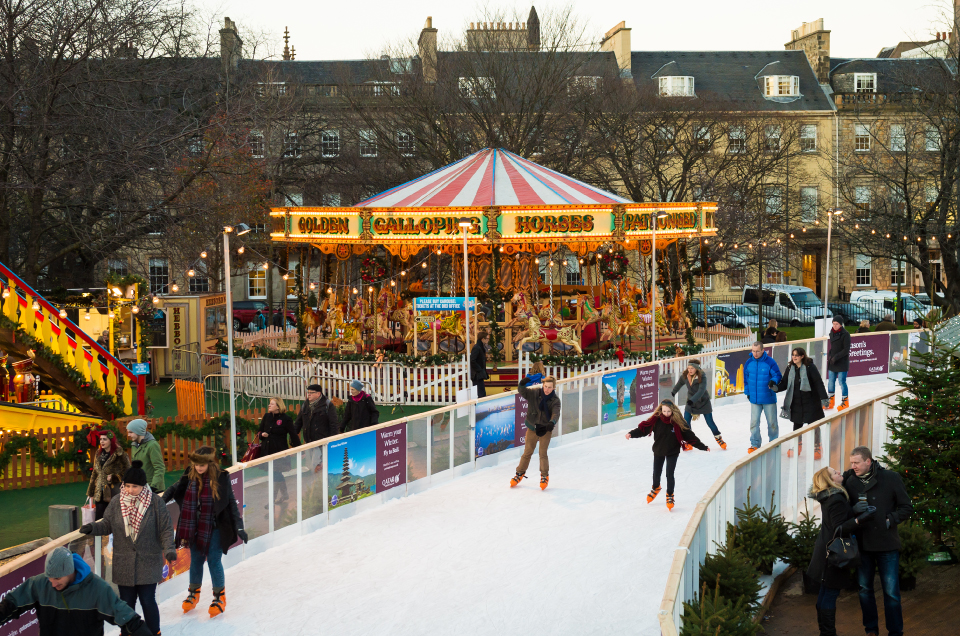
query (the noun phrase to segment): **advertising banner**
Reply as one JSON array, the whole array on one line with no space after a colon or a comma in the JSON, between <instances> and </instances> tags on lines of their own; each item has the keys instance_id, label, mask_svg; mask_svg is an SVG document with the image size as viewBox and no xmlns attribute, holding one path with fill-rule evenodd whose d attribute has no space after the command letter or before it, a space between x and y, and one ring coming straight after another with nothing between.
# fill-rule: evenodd
<instances>
[{"instance_id":1,"label":"advertising banner","mask_svg":"<svg viewBox=\"0 0 960 636\"><path fill-rule=\"evenodd\" d=\"M381 492L403 484L406 480L406 424L400 424L375 431L377 460L376 471L376 492Z\"/></svg>"},{"instance_id":2,"label":"advertising banner","mask_svg":"<svg viewBox=\"0 0 960 636\"><path fill-rule=\"evenodd\" d=\"M172 564L165 561L162 570L162 578L160 582L162 583L182 574L189 572L191 560L190 555L190 551L188 547L178 547L176 551L177 553L177 558ZM180 509L178 505L173 501L166 504L167 510L171 520L171 526L174 532L176 532ZM238 499L238 506L242 513L242 507L239 503L243 499Z\"/></svg>"},{"instance_id":3,"label":"advertising banner","mask_svg":"<svg viewBox=\"0 0 960 636\"><path fill-rule=\"evenodd\" d=\"M854 377L888 373L890 355L889 336L885 333L876 335L852 336L849 357L850 363L848 377Z\"/></svg>"},{"instance_id":4,"label":"advertising banner","mask_svg":"<svg viewBox=\"0 0 960 636\"><path fill-rule=\"evenodd\" d=\"M465 311L465 297L420 297L414 299L414 309L417 311ZM476 297L469 297L469 307L472 312L476 307Z\"/></svg>"},{"instance_id":5,"label":"advertising banner","mask_svg":"<svg viewBox=\"0 0 960 636\"><path fill-rule=\"evenodd\" d=\"M642 415L651 413L655 410L659 403L658 387L659 365L653 365L636 370L635 415Z\"/></svg>"},{"instance_id":6,"label":"advertising banner","mask_svg":"<svg viewBox=\"0 0 960 636\"><path fill-rule=\"evenodd\" d=\"M376 430L369 432L328 444L328 456L330 465L327 470L329 502L328 511L377 493L377 468L378 464Z\"/></svg>"},{"instance_id":7,"label":"advertising banner","mask_svg":"<svg viewBox=\"0 0 960 636\"><path fill-rule=\"evenodd\" d=\"M607 423L629 418L634 416L636 407L634 403L637 395L636 381L637 377L637 369L621 371L604 375L601 384L601 400L602 422Z\"/></svg>"},{"instance_id":8,"label":"advertising banner","mask_svg":"<svg viewBox=\"0 0 960 636\"><path fill-rule=\"evenodd\" d=\"M241 517L243 517L245 505L244 500L244 486L243 473L242 469L230 474L232 490L237 502ZM236 542L231 547L231 549L236 547L242 544L242 540L238 538Z\"/></svg>"},{"instance_id":9,"label":"advertising banner","mask_svg":"<svg viewBox=\"0 0 960 636\"><path fill-rule=\"evenodd\" d=\"M717 356L715 366L715 398L743 394L744 388L743 365L751 355L751 351L738 351L727 354L721 354Z\"/></svg>"},{"instance_id":10,"label":"advertising banner","mask_svg":"<svg viewBox=\"0 0 960 636\"><path fill-rule=\"evenodd\" d=\"M518 394L513 396L515 400L515 422L514 445L518 447L523 447L525 443L525 437L528 430L526 427L527 401Z\"/></svg>"},{"instance_id":11,"label":"advertising banner","mask_svg":"<svg viewBox=\"0 0 960 636\"><path fill-rule=\"evenodd\" d=\"M19 586L27 579L44 572L45 558L39 558L7 575L0 578L0 598ZM36 610L29 610L17 619L0 626L0 636L38 636L39 630Z\"/></svg>"},{"instance_id":12,"label":"advertising banner","mask_svg":"<svg viewBox=\"0 0 960 636\"><path fill-rule=\"evenodd\" d=\"M475 429L475 452L477 458L497 453L513 447L516 435L516 412L518 395L509 395L502 398L479 403L476 408Z\"/></svg>"}]
</instances>

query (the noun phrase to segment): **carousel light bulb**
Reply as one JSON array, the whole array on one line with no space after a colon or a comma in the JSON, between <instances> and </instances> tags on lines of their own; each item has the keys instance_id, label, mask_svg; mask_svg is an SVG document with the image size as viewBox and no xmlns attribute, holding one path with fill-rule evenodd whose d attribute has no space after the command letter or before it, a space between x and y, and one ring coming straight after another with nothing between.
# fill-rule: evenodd
<instances>
[{"instance_id":1,"label":"carousel light bulb","mask_svg":"<svg viewBox=\"0 0 960 636\"><path fill-rule=\"evenodd\" d=\"M61 309L59 313L60 318L65 318L67 317L67 313L65 310Z\"/></svg>"},{"instance_id":2,"label":"carousel light bulb","mask_svg":"<svg viewBox=\"0 0 960 636\"><path fill-rule=\"evenodd\" d=\"M390 283L391 286L395 286L396 285L395 281L391 280Z\"/></svg>"},{"instance_id":3,"label":"carousel light bulb","mask_svg":"<svg viewBox=\"0 0 960 636\"><path fill-rule=\"evenodd\" d=\"M436 252L439 257L441 254L441 250L438 249L437 252Z\"/></svg>"},{"instance_id":4,"label":"carousel light bulb","mask_svg":"<svg viewBox=\"0 0 960 636\"><path fill-rule=\"evenodd\" d=\"M568 265L568 262L565 258L562 262L563 265L566 266Z\"/></svg>"},{"instance_id":5,"label":"carousel light bulb","mask_svg":"<svg viewBox=\"0 0 960 636\"><path fill-rule=\"evenodd\" d=\"M402 270L400 274L402 276L406 276L406 271L404 270Z\"/></svg>"},{"instance_id":6,"label":"carousel light bulb","mask_svg":"<svg viewBox=\"0 0 960 636\"><path fill-rule=\"evenodd\" d=\"M371 286L369 287L368 288L368 292L372 293L374 292L374 288Z\"/></svg>"},{"instance_id":7,"label":"carousel light bulb","mask_svg":"<svg viewBox=\"0 0 960 636\"><path fill-rule=\"evenodd\" d=\"M283 274L282 277L283 280L287 280L289 279L289 275L287 274Z\"/></svg>"},{"instance_id":8,"label":"carousel light bulb","mask_svg":"<svg viewBox=\"0 0 960 636\"><path fill-rule=\"evenodd\" d=\"M132 313L136 314L139 313L139 307L135 305L131 308Z\"/></svg>"},{"instance_id":9,"label":"carousel light bulb","mask_svg":"<svg viewBox=\"0 0 960 636\"><path fill-rule=\"evenodd\" d=\"M610 254L613 254L614 252L615 251L611 248L609 251Z\"/></svg>"},{"instance_id":10,"label":"carousel light bulb","mask_svg":"<svg viewBox=\"0 0 960 636\"><path fill-rule=\"evenodd\" d=\"M171 291L175 293L178 292L179 288L177 284L173 284L171 287Z\"/></svg>"},{"instance_id":11,"label":"carousel light bulb","mask_svg":"<svg viewBox=\"0 0 960 636\"><path fill-rule=\"evenodd\" d=\"M329 287L327 291L328 295L333 294L333 289Z\"/></svg>"},{"instance_id":12,"label":"carousel light bulb","mask_svg":"<svg viewBox=\"0 0 960 636\"><path fill-rule=\"evenodd\" d=\"M108 312L108 318L110 319L114 319L115 317L115 315L113 311L109 311L111 312Z\"/></svg>"},{"instance_id":13,"label":"carousel light bulb","mask_svg":"<svg viewBox=\"0 0 960 636\"><path fill-rule=\"evenodd\" d=\"M269 268L269 263L264 263L262 267L263 267L264 270L268 270Z\"/></svg>"},{"instance_id":14,"label":"carousel light bulb","mask_svg":"<svg viewBox=\"0 0 960 636\"><path fill-rule=\"evenodd\" d=\"M88 308L85 313L85 317L84 315L85 320L89 320L91 319L90 314L89 308Z\"/></svg>"},{"instance_id":15,"label":"carousel light bulb","mask_svg":"<svg viewBox=\"0 0 960 636\"><path fill-rule=\"evenodd\" d=\"M554 261L552 260L551 259L548 263L550 267L554 266Z\"/></svg>"},{"instance_id":16,"label":"carousel light bulb","mask_svg":"<svg viewBox=\"0 0 960 636\"><path fill-rule=\"evenodd\" d=\"M10 294L10 292L9 288L4 288L2 294L2 298L8 298Z\"/></svg>"},{"instance_id":17,"label":"carousel light bulb","mask_svg":"<svg viewBox=\"0 0 960 636\"><path fill-rule=\"evenodd\" d=\"M239 255L240 254L243 254L245 250L245 248L244 246L240 246L237 251Z\"/></svg>"},{"instance_id":18,"label":"carousel light bulb","mask_svg":"<svg viewBox=\"0 0 960 636\"><path fill-rule=\"evenodd\" d=\"M195 275L195 271L192 269L191 269L187 271L188 278L189 277L194 277Z\"/></svg>"},{"instance_id":19,"label":"carousel light bulb","mask_svg":"<svg viewBox=\"0 0 960 636\"><path fill-rule=\"evenodd\" d=\"M504 248L502 246L499 248L499 252L504 252Z\"/></svg>"},{"instance_id":20,"label":"carousel light bulb","mask_svg":"<svg viewBox=\"0 0 960 636\"><path fill-rule=\"evenodd\" d=\"M584 259L580 258L582 259L579 259L579 263L582 264L584 263Z\"/></svg>"},{"instance_id":21,"label":"carousel light bulb","mask_svg":"<svg viewBox=\"0 0 960 636\"><path fill-rule=\"evenodd\" d=\"M422 263L421 267L424 269L428 268L427 267L427 263L425 262L423 263Z\"/></svg>"},{"instance_id":22,"label":"carousel light bulb","mask_svg":"<svg viewBox=\"0 0 960 636\"><path fill-rule=\"evenodd\" d=\"M358 293L358 289L354 287L352 290L353 295Z\"/></svg>"},{"instance_id":23,"label":"carousel light bulb","mask_svg":"<svg viewBox=\"0 0 960 636\"><path fill-rule=\"evenodd\" d=\"M709 244L709 239L704 239L704 244Z\"/></svg>"},{"instance_id":24,"label":"carousel light bulb","mask_svg":"<svg viewBox=\"0 0 960 636\"><path fill-rule=\"evenodd\" d=\"M206 251L202 251L200 254L200 257L204 259L207 258L207 253Z\"/></svg>"},{"instance_id":25,"label":"carousel light bulb","mask_svg":"<svg viewBox=\"0 0 960 636\"><path fill-rule=\"evenodd\" d=\"M40 309L40 303L35 300L32 304L34 311L39 311Z\"/></svg>"},{"instance_id":26,"label":"carousel light bulb","mask_svg":"<svg viewBox=\"0 0 960 636\"><path fill-rule=\"evenodd\" d=\"M153 304L155 304L159 303L159 297L155 296L152 299Z\"/></svg>"},{"instance_id":27,"label":"carousel light bulb","mask_svg":"<svg viewBox=\"0 0 960 636\"><path fill-rule=\"evenodd\" d=\"M311 290L315 290L316 289L316 285L314 283L310 283L309 285L309 289Z\"/></svg>"},{"instance_id":28,"label":"carousel light bulb","mask_svg":"<svg viewBox=\"0 0 960 636\"><path fill-rule=\"evenodd\" d=\"M535 263L538 264L539 264L540 261L539 258L535 258Z\"/></svg>"}]
</instances>

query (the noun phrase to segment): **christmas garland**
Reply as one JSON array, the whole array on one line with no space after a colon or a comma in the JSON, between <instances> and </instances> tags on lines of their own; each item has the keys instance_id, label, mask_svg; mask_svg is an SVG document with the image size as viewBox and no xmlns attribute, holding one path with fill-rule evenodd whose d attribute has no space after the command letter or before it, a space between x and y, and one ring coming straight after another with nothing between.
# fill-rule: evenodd
<instances>
[{"instance_id":1,"label":"christmas garland","mask_svg":"<svg viewBox=\"0 0 960 636\"><path fill-rule=\"evenodd\" d=\"M155 438L161 439L169 435L182 439L200 440L210 437L215 438L215 449L222 465L231 466L231 460L228 441L230 434L230 415L225 413L202 422L199 429L175 422L169 422L156 427L151 432ZM259 424L237 416L236 420L237 432L237 456L242 457L246 452L249 445L243 432L256 432L259 428Z\"/></svg>"},{"instance_id":2,"label":"christmas garland","mask_svg":"<svg viewBox=\"0 0 960 636\"><path fill-rule=\"evenodd\" d=\"M604 280L618 281L622 279L626 274L629 262L622 250L617 250L612 253L608 252L603 254L600 259L599 266L600 272Z\"/></svg>"},{"instance_id":3,"label":"christmas garland","mask_svg":"<svg viewBox=\"0 0 960 636\"><path fill-rule=\"evenodd\" d=\"M40 465L49 468L63 468L66 463L76 463L78 472L92 473L92 466L90 460L91 453L97 446L89 443L88 436L93 430L111 430L122 448L129 448L129 443L116 426L106 422L96 426L89 426L73 433L71 449L63 449L51 455L46 453L38 439L30 435L17 436L9 439L0 453L0 472L5 474L10 462L24 448L28 449L32 459Z\"/></svg>"},{"instance_id":4,"label":"christmas garland","mask_svg":"<svg viewBox=\"0 0 960 636\"><path fill-rule=\"evenodd\" d=\"M568 367L584 366L606 360L612 360L617 359L617 349L610 348L595 352L576 355L544 355L530 354L530 363L540 361L546 365ZM640 352L624 351L624 363L631 363L636 364L653 361L650 352ZM676 357L676 350L672 345L658 350L658 359L664 360ZM698 343L693 345L679 345L684 355L694 355L702 351L703 345Z\"/></svg>"},{"instance_id":5,"label":"christmas garland","mask_svg":"<svg viewBox=\"0 0 960 636\"><path fill-rule=\"evenodd\" d=\"M361 279L366 283L370 283L384 279L387 275L387 271L385 263L378 257L371 255L364 258L361 262L359 270Z\"/></svg>"}]
</instances>

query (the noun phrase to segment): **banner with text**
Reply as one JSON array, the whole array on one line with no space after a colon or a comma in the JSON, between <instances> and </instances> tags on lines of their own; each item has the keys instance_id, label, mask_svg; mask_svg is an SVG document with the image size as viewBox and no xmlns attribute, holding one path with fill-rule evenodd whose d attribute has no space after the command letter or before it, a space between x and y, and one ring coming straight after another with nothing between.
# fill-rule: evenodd
<instances>
[{"instance_id":1,"label":"banner with text","mask_svg":"<svg viewBox=\"0 0 960 636\"><path fill-rule=\"evenodd\" d=\"M327 470L329 501L328 511L373 495L377 490L377 469L379 462L377 451L377 431L368 432L328 444L328 458L330 466Z\"/></svg>"},{"instance_id":2,"label":"banner with text","mask_svg":"<svg viewBox=\"0 0 960 636\"><path fill-rule=\"evenodd\" d=\"M637 368L632 370L620 371L603 375L601 385L601 410L603 423L609 423L635 416L635 407L633 403L637 394L636 380L637 376Z\"/></svg>"},{"instance_id":3,"label":"banner with text","mask_svg":"<svg viewBox=\"0 0 960 636\"><path fill-rule=\"evenodd\" d=\"M635 410L635 415L643 415L651 413L655 410L659 403L658 379L659 371L659 365L652 365L638 369L636 377Z\"/></svg>"},{"instance_id":4,"label":"banner with text","mask_svg":"<svg viewBox=\"0 0 960 636\"><path fill-rule=\"evenodd\" d=\"M414 299L414 309L417 311L465 311L465 297L421 297ZM469 297L469 306L470 310L476 309L476 297Z\"/></svg>"},{"instance_id":5,"label":"banner with text","mask_svg":"<svg viewBox=\"0 0 960 636\"><path fill-rule=\"evenodd\" d=\"M884 374L888 372L890 355L890 340L887 333L877 335L852 336L849 355L849 368L848 377L854 377L878 374Z\"/></svg>"},{"instance_id":6,"label":"banner with text","mask_svg":"<svg viewBox=\"0 0 960 636\"><path fill-rule=\"evenodd\" d=\"M377 455L376 476L376 492L382 492L405 483L407 466L406 457L406 424L399 424L395 426L383 428L376 431L376 451Z\"/></svg>"},{"instance_id":7,"label":"banner with text","mask_svg":"<svg viewBox=\"0 0 960 636\"><path fill-rule=\"evenodd\" d=\"M7 575L0 578L0 598L15 589L28 579L44 572L45 558L39 558ZM31 609L16 619L3 625L0 629L0 636L38 636L40 632L36 610Z\"/></svg>"}]
</instances>

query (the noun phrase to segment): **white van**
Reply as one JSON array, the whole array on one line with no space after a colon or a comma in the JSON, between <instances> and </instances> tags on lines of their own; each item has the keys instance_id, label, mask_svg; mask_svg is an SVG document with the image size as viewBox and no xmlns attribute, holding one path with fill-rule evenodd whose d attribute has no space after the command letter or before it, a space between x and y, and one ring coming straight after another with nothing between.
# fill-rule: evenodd
<instances>
[{"instance_id":1,"label":"white van","mask_svg":"<svg viewBox=\"0 0 960 636\"><path fill-rule=\"evenodd\" d=\"M897 295L896 290L860 290L851 292L850 302L872 307L878 309L880 314L893 313ZM903 311L907 323L909 323L916 319L924 319L930 309L908 293L900 292Z\"/></svg>"},{"instance_id":2,"label":"white van","mask_svg":"<svg viewBox=\"0 0 960 636\"><path fill-rule=\"evenodd\" d=\"M816 318L832 318L832 312L824 308L822 302L812 289L803 286L772 284L762 286L763 301L762 314L765 321L771 318L776 319L781 326L813 325ZM746 306L754 308L759 314L759 288L755 286L745 286L743 290L742 303Z\"/></svg>"}]
</instances>

